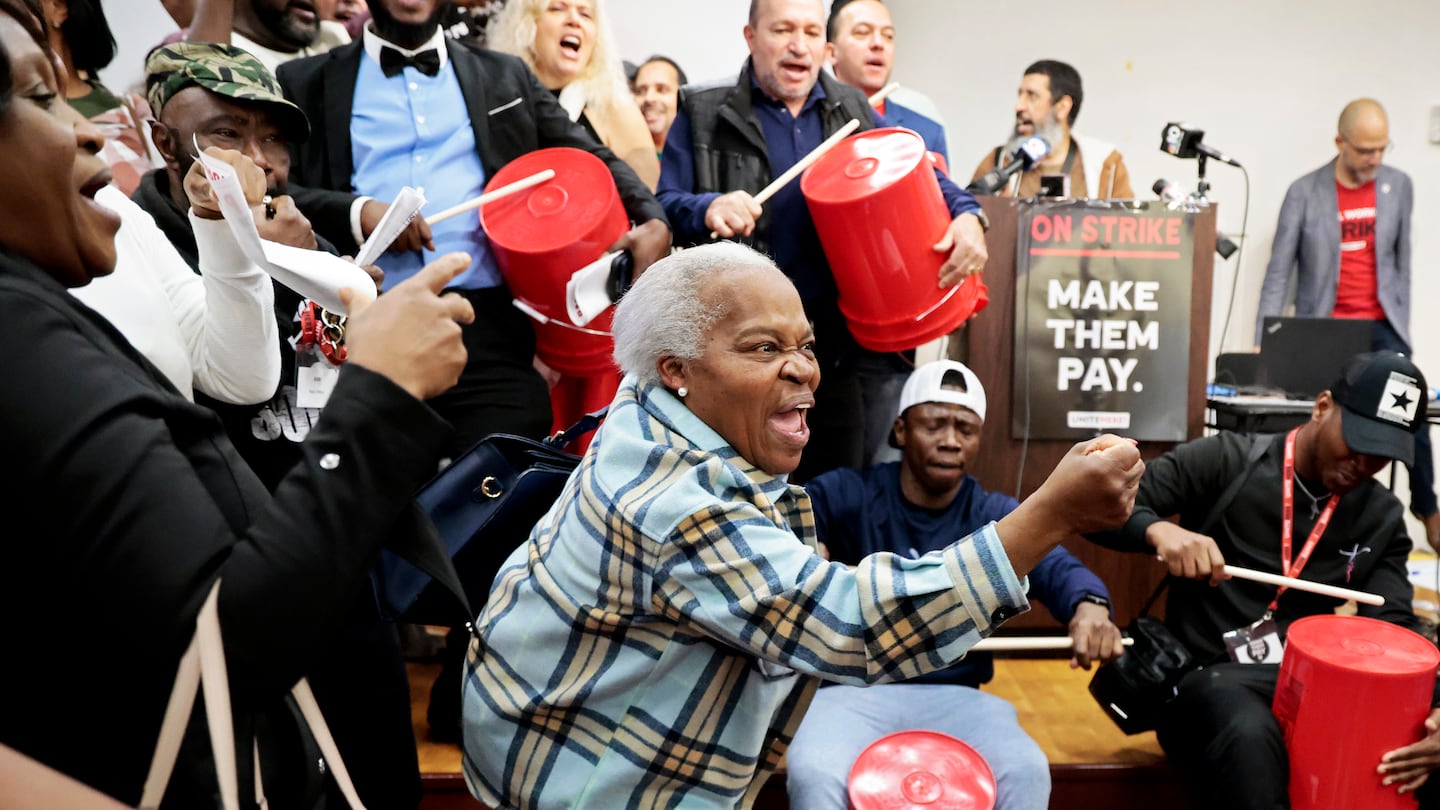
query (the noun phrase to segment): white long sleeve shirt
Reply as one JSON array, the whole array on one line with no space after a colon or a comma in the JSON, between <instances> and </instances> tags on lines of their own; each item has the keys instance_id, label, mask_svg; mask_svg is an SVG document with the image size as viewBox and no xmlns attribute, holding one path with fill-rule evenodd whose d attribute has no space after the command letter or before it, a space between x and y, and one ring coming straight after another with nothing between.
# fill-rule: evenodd
<instances>
[{"instance_id":1,"label":"white long sleeve shirt","mask_svg":"<svg viewBox=\"0 0 1440 810\"><path fill-rule=\"evenodd\" d=\"M121 215L122 225L116 236L116 271L70 292L105 317L189 399L196 389L223 402L250 404L268 400L278 388L281 365L271 277L246 258L223 220L205 220L189 215L199 250L200 274L195 274L148 214L112 185L97 192L96 201Z\"/></svg>"}]
</instances>

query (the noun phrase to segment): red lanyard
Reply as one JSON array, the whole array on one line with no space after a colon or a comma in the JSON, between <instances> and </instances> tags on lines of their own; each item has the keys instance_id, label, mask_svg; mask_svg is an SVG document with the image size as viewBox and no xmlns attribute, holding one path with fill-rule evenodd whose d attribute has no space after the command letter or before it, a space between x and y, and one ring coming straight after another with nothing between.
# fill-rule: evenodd
<instances>
[{"instance_id":1,"label":"red lanyard","mask_svg":"<svg viewBox=\"0 0 1440 810\"><path fill-rule=\"evenodd\" d=\"M1296 579L1306 565L1315 547L1328 526L1339 498L1331 494L1297 559L1292 567L1294 487L1294 452L1296 437L1300 429L1296 427L1286 436L1282 484L1283 507L1282 516L1281 549L1282 574ZM1272 613L1276 610L1280 596L1288 589L1281 585L1267 610Z\"/></svg>"},{"instance_id":2,"label":"red lanyard","mask_svg":"<svg viewBox=\"0 0 1440 810\"><path fill-rule=\"evenodd\" d=\"M299 355L317 346L329 364L339 367L347 360L347 351L343 343L345 319L325 311L312 301L306 301L301 304L298 317L301 326L300 333L290 340Z\"/></svg>"}]
</instances>

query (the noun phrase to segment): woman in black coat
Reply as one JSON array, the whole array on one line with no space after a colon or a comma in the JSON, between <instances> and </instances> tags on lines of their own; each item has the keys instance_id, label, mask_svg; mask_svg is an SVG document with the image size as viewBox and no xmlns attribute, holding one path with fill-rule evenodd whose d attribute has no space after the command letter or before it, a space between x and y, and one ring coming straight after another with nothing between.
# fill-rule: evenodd
<instances>
[{"instance_id":1,"label":"woman in black coat","mask_svg":"<svg viewBox=\"0 0 1440 810\"><path fill-rule=\"evenodd\" d=\"M257 736L263 748L289 720L282 698L313 663L315 640L332 633L348 597L370 584L366 575L380 546L400 521L414 518L411 493L433 473L450 429L421 402L452 385L465 361L457 323L471 319L469 304L438 292L469 263L468 257L445 257L369 306L352 295L347 364L325 413L304 444L301 461L271 496L233 450L214 414L186 400L104 320L65 292L113 269L116 216L92 200L110 176L96 154L102 142L94 128L54 116L60 87L34 21L18 0L0 1L0 179L0 380L0 643L6 651L0 671L0 742L129 803L137 803L180 654L190 638L198 609L217 577L236 727L242 795L253 785L248 752ZM166 799L169 807L215 806L208 745L196 725L190 731ZM265 774L272 807L293 806L308 774L282 770Z\"/></svg>"}]
</instances>

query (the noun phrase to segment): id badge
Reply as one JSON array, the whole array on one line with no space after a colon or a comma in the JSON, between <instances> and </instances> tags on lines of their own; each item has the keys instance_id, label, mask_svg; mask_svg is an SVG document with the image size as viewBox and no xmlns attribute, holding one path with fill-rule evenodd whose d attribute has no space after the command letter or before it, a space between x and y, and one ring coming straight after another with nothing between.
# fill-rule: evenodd
<instances>
[{"instance_id":1,"label":"id badge","mask_svg":"<svg viewBox=\"0 0 1440 810\"><path fill-rule=\"evenodd\" d=\"M324 408L338 380L340 369L329 362L316 350L312 348L297 352L296 361L297 370L296 391L296 403L298 407L320 409Z\"/></svg>"},{"instance_id":2,"label":"id badge","mask_svg":"<svg viewBox=\"0 0 1440 810\"><path fill-rule=\"evenodd\" d=\"M1233 630L1222 635L1231 660L1244 664L1280 664L1283 656L1283 645L1278 635L1278 628L1274 620L1267 616L1251 625Z\"/></svg>"}]
</instances>

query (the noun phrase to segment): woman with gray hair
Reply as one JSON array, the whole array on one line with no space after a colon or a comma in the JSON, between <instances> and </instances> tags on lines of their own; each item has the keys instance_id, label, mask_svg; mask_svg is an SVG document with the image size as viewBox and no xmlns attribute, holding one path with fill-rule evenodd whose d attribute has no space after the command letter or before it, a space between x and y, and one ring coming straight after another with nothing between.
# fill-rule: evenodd
<instances>
[{"instance_id":1,"label":"woman with gray hair","mask_svg":"<svg viewBox=\"0 0 1440 810\"><path fill-rule=\"evenodd\" d=\"M548 89L555 93L561 106L596 139L628 164L653 192L658 182L660 169L650 132L631 94L609 25L603 14L601 0L509 0L498 14L491 19L486 32L490 49L520 57Z\"/></svg>"},{"instance_id":2,"label":"woman with gray hair","mask_svg":"<svg viewBox=\"0 0 1440 810\"><path fill-rule=\"evenodd\" d=\"M739 244L721 243L679 252L653 265L621 300L614 322L618 359L626 375L606 422L558 501L502 569L478 623L464 689L465 773L472 792L489 807L747 807L784 752L820 678L860 685L911 677L949 665L1000 622L1028 608L1020 578L1065 536L1125 521L1143 468L1134 446L1106 436L1075 447L1039 491L1008 517L919 560L877 553L853 569L820 557L808 495L786 482L810 434L806 422L820 378L811 330L795 288L769 259Z\"/></svg>"}]
</instances>

